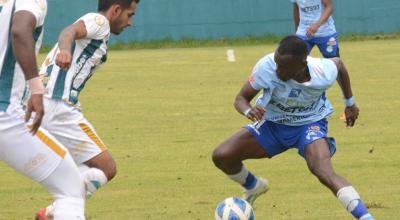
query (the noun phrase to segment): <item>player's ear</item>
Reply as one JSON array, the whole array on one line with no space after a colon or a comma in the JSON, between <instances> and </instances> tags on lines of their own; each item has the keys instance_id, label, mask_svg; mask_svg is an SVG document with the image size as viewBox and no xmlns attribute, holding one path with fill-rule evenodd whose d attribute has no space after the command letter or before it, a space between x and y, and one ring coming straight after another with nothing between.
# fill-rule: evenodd
<instances>
[{"instance_id":1,"label":"player's ear","mask_svg":"<svg viewBox=\"0 0 400 220\"><path fill-rule=\"evenodd\" d=\"M110 8L112 15L113 18L115 18L119 17L122 12L122 10L121 5L117 4L115 4L110 7Z\"/></svg>"}]
</instances>

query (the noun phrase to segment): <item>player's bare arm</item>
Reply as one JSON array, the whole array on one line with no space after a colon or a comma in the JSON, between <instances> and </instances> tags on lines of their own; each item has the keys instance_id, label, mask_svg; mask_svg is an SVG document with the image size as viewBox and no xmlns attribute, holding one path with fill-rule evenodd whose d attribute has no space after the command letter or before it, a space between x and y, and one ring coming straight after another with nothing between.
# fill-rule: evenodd
<instances>
[{"instance_id":1,"label":"player's bare arm","mask_svg":"<svg viewBox=\"0 0 400 220\"><path fill-rule=\"evenodd\" d=\"M295 32L298 28L300 19L299 14L299 8L297 4L298 3L293 3L293 16L294 20Z\"/></svg>"},{"instance_id":2,"label":"player's bare arm","mask_svg":"<svg viewBox=\"0 0 400 220\"><path fill-rule=\"evenodd\" d=\"M25 76L25 79L28 80L31 90L32 94L28 102L26 116L26 120L29 120L32 112L36 112L34 120L32 126L31 131L34 135L39 128L44 114L44 110L42 98L44 89L38 76L38 71L36 65L35 47L35 43L33 35L34 30L36 26L36 19L32 13L27 11L20 11L15 13L13 20L12 33L13 41L13 50L17 61L21 67Z\"/></svg>"},{"instance_id":3,"label":"player's bare arm","mask_svg":"<svg viewBox=\"0 0 400 220\"><path fill-rule=\"evenodd\" d=\"M265 111L265 109L259 106L252 107L250 103L253 98L258 94L259 90L255 90L250 84L249 82L246 82L243 86L240 91L237 95L235 99L234 105L237 111L242 114L244 115L249 119L253 121L260 121L262 118Z\"/></svg>"},{"instance_id":4,"label":"player's bare arm","mask_svg":"<svg viewBox=\"0 0 400 220\"><path fill-rule=\"evenodd\" d=\"M346 124L348 127L352 127L358 117L359 113L359 108L356 106L351 88L350 78L347 69L344 64L340 58L331 58L332 61L336 64L338 71L337 81L342 91L344 98L346 101L345 115L346 119Z\"/></svg>"},{"instance_id":5,"label":"player's bare arm","mask_svg":"<svg viewBox=\"0 0 400 220\"><path fill-rule=\"evenodd\" d=\"M61 33L58 40L58 45L60 52L57 54L56 59L56 63L59 67L63 69L67 69L70 67L72 60L72 55L71 53L73 42L78 39L82 39L82 38L86 37L87 33L85 25L83 21L79 21L64 29Z\"/></svg>"},{"instance_id":6,"label":"player's bare arm","mask_svg":"<svg viewBox=\"0 0 400 220\"><path fill-rule=\"evenodd\" d=\"M320 26L326 22L332 14L333 12L333 7L332 0L322 0L322 4L324 5L325 9L321 16L319 20L308 28L306 33L308 37L312 37L318 30Z\"/></svg>"}]
</instances>

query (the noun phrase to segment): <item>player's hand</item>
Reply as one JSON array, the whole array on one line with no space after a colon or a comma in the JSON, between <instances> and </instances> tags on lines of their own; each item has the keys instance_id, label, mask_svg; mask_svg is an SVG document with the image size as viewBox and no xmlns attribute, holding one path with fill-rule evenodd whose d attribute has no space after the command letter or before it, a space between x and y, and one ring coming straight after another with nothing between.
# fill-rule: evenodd
<instances>
[{"instance_id":1,"label":"player's hand","mask_svg":"<svg viewBox=\"0 0 400 220\"><path fill-rule=\"evenodd\" d=\"M245 115L246 117L254 122L257 121L261 121L263 118L263 116L266 110L265 109L265 108L258 106L254 106L256 107L252 107L250 111L249 111L247 115Z\"/></svg>"},{"instance_id":2,"label":"player's hand","mask_svg":"<svg viewBox=\"0 0 400 220\"><path fill-rule=\"evenodd\" d=\"M43 100L43 95L41 94L32 94L29 100L28 99L27 111L25 117L25 121L29 121L29 120L31 117L32 112L35 112L35 117L31 128L31 132L33 135L36 134L36 133L39 128L41 124L44 113Z\"/></svg>"},{"instance_id":3,"label":"player's hand","mask_svg":"<svg viewBox=\"0 0 400 220\"><path fill-rule=\"evenodd\" d=\"M67 69L71 66L72 58L70 51L66 50L62 50L57 54L55 62L57 66L58 66L62 69Z\"/></svg>"},{"instance_id":4,"label":"player's hand","mask_svg":"<svg viewBox=\"0 0 400 220\"><path fill-rule=\"evenodd\" d=\"M350 107L346 107L344 112L345 114L346 123L346 127L353 127L358 117L359 113L359 109L354 103L354 105Z\"/></svg>"},{"instance_id":5,"label":"player's hand","mask_svg":"<svg viewBox=\"0 0 400 220\"><path fill-rule=\"evenodd\" d=\"M313 37L315 33L316 33L320 26L320 24L319 23L315 23L309 27L306 32L306 34L309 38Z\"/></svg>"}]
</instances>

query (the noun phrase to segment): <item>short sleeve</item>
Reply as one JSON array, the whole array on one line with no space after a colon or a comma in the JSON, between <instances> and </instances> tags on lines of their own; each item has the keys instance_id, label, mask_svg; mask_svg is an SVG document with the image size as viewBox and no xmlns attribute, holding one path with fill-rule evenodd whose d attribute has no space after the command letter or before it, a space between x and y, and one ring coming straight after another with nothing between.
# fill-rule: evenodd
<instances>
[{"instance_id":1,"label":"short sleeve","mask_svg":"<svg viewBox=\"0 0 400 220\"><path fill-rule=\"evenodd\" d=\"M323 63L324 68L324 73L325 79L328 85L332 85L336 80L337 79L338 71L337 67L334 61L329 59L323 59L322 63Z\"/></svg>"},{"instance_id":2,"label":"short sleeve","mask_svg":"<svg viewBox=\"0 0 400 220\"><path fill-rule=\"evenodd\" d=\"M45 0L17 0L16 3L16 7L15 12L22 11L28 11L32 13L35 16L36 20L36 27L41 27L44 23L47 11L47 1Z\"/></svg>"},{"instance_id":3,"label":"short sleeve","mask_svg":"<svg viewBox=\"0 0 400 220\"><path fill-rule=\"evenodd\" d=\"M249 78L248 80L252 87L256 90L267 89L267 88L272 89L273 82L271 81L274 81L276 77L274 76L276 75L275 70L275 64L273 58L274 54L272 53L267 55L260 59L254 67L252 73Z\"/></svg>"},{"instance_id":4,"label":"short sleeve","mask_svg":"<svg viewBox=\"0 0 400 220\"><path fill-rule=\"evenodd\" d=\"M96 13L89 13L78 19L83 21L85 25L87 33L87 38L100 40L105 38L109 35L110 31L109 23L107 19L107 18L100 14Z\"/></svg>"}]
</instances>

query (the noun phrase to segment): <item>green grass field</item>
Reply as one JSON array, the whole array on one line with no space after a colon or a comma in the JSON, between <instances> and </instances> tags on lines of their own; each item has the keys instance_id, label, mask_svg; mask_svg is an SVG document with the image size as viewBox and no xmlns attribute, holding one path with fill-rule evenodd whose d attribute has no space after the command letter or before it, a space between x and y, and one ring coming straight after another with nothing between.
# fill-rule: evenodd
<instances>
[{"instance_id":1,"label":"green grass field","mask_svg":"<svg viewBox=\"0 0 400 220\"><path fill-rule=\"evenodd\" d=\"M217 145L248 121L233 109L233 99L259 58L275 49L275 45L234 46L237 62L229 64L226 60L226 47L121 51L110 51L108 62L98 71L81 96L83 111L114 155L118 165L117 177L87 202L87 219L178 220L212 220L217 203L227 197L241 195L242 189L212 165L211 152ZM400 118L398 114L400 107L400 88L399 63L400 39L375 41L341 42L341 56L348 67L361 115L356 126L347 130L339 117L344 108L341 98L341 93L337 84L327 93L336 110L330 121L330 135L337 139L338 149L333 161L336 171L351 181L378 220L389 220L400 219ZM309 172L304 161L294 149L272 159L246 161L246 165L255 173L270 180L271 190L256 201L254 207L257 220L323 220L352 219L332 194L317 181ZM51 197L42 187L0 163L0 220L33 219L34 212L51 202Z\"/></svg>"}]
</instances>

